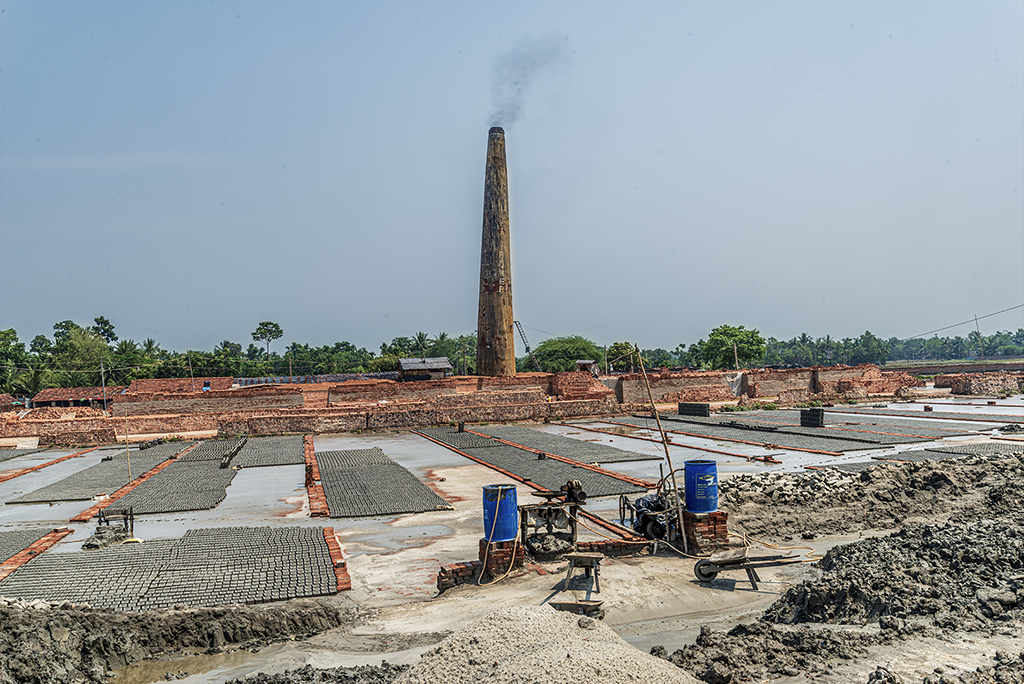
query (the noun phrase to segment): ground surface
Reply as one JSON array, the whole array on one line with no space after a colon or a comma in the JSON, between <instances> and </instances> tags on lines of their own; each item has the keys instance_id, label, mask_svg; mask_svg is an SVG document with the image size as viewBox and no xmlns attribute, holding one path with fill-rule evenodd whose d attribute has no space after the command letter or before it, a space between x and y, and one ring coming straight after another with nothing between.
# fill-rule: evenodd
<instances>
[{"instance_id":1,"label":"ground surface","mask_svg":"<svg viewBox=\"0 0 1024 684\"><path fill-rule=\"evenodd\" d=\"M272 643L277 637L248 638L221 627L223 644L211 650L209 632L153 662L139 659L162 648L129 648L134 623L148 625L152 619L92 611L92 625L119 625L119 636L90 648L128 684L181 676L187 682L222 682L241 675L303 670L279 681L458 681L470 660L481 660L503 636L501 628L459 637L460 630L504 606L537 606L567 598L604 600L605 625L644 654L652 651L678 670L680 682L691 676L707 682L921 682L1022 681L1024 562L1020 547L1024 508L1018 484L1024 474L1024 443L992 438L992 429L1021 420L1022 408L961 405L929 399L936 411L924 413L921 405L901 404L895 413L827 413L828 437L860 445L838 457L784 449L789 439L821 439L793 428L794 414L779 412L736 414L746 427L715 427L759 436L748 443L673 434L672 459L711 458L719 463L721 507L730 513L730 530L746 533L751 555L788 554L795 561L826 559L760 570L759 590L754 591L741 571L725 571L707 585L695 580L692 560L667 555L614 558L602 562L600 595L585 581L562 593L565 563L546 563L490 587L461 585L438 596L434 584L438 565L474 559L482 528L480 490L486 484L515 484L520 504L535 501L530 487L412 434L316 436L316 452L380 450L455 509L344 520L337 529L352 577L353 591L321 600L336 610L362 607L335 624L284 620L283 630L301 638ZM305 516L301 464L242 469L227 489L224 501L213 510L141 517L136 530L153 550L194 530L240 525L313 531L321 523ZM539 434L575 439L582 454L610 447L660 459L662 445L636 438L656 436L649 417L626 427L597 422L588 424L617 434L594 433L575 426L529 426ZM5 502L99 463L100 454L70 460L0 485L0 498ZM536 454L447 431L455 447L482 457L486 451L533 479ZM69 504L0 506L3 529L41 528L69 515ZM0 606L0 617L20 641L4 647L27 658L55 647L60 630L29 628ZM604 466L633 477L660 480L659 460L620 460ZM75 555L90 526L14 573L12 579L48 559ZM381 663L416 666L441 653L453 661L424 680ZM593 497L587 507L617 518L617 496ZM518 432L522 440L555 448L561 440ZM60 606L42 610L24 607L16 615L34 625L32 611L62 614ZM556 637L523 640L537 654ZM769 453L782 463L747 462L746 457ZM174 643L181 631L163 630L159 638ZM230 611L196 624L224 623ZM547 483L557 488L566 479L561 472ZM612 681L619 669L590 679ZM29 454L6 467L36 462ZM551 666L553 650L538 663ZM53 682L72 681L52 671ZM32 681L22 668L18 681ZM586 540L600 536L583 529ZM570 633L587 629L576 622Z\"/></svg>"}]
</instances>

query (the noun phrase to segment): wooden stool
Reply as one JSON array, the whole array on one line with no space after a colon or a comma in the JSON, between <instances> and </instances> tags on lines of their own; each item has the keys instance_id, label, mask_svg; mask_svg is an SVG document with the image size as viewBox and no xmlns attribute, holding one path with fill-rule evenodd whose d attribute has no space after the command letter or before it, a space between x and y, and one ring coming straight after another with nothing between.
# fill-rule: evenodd
<instances>
[{"instance_id":1,"label":"wooden stool","mask_svg":"<svg viewBox=\"0 0 1024 684\"><path fill-rule=\"evenodd\" d=\"M564 581L564 592L569 590L572 574L575 568L579 567L584 569L584 576L590 578L593 570L594 584L596 593L600 593L600 585L599 581L600 567L600 562L604 555L599 553L571 553L564 556L571 561Z\"/></svg>"}]
</instances>

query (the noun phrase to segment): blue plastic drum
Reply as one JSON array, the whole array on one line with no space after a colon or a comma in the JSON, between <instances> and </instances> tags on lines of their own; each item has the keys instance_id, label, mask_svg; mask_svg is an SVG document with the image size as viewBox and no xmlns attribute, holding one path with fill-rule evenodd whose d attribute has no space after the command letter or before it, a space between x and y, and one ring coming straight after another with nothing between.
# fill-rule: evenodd
<instances>
[{"instance_id":1,"label":"blue plastic drum","mask_svg":"<svg viewBox=\"0 0 1024 684\"><path fill-rule=\"evenodd\" d=\"M687 510L693 513L709 513L718 510L718 495L717 462L710 460L693 460L684 462L685 470L685 502Z\"/></svg>"},{"instance_id":2,"label":"blue plastic drum","mask_svg":"<svg viewBox=\"0 0 1024 684\"><path fill-rule=\"evenodd\" d=\"M510 541L518 537L519 531L519 516L517 502L516 486L503 484L483 486L484 538L489 541L494 542Z\"/></svg>"}]
</instances>

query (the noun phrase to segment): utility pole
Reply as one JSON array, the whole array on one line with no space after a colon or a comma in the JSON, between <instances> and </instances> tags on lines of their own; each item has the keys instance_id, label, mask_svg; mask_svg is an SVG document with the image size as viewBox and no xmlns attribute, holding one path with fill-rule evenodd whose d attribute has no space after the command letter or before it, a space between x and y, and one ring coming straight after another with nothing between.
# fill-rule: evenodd
<instances>
[{"instance_id":1,"label":"utility pole","mask_svg":"<svg viewBox=\"0 0 1024 684\"><path fill-rule=\"evenodd\" d=\"M666 459L670 472L676 508L678 533L682 541L684 555L688 553L688 544L684 527L682 503L680 499L675 473L670 454L667 437L662 425L658 411L654 401L650 384L638 346L634 345L636 355L638 359L642 375L646 388L651 406L652 412L656 420L661 437ZM666 537L669 536L666 530Z\"/></svg>"},{"instance_id":2,"label":"utility pole","mask_svg":"<svg viewBox=\"0 0 1024 684\"><path fill-rule=\"evenodd\" d=\"M101 382L102 390L103 406L103 410L106 411L107 409L107 403L105 387L105 379L104 366L102 356L101 358Z\"/></svg>"},{"instance_id":3,"label":"utility pole","mask_svg":"<svg viewBox=\"0 0 1024 684\"><path fill-rule=\"evenodd\" d=\"M189 366L191 381L191 385L192 391L194 394L195 390L194 377L190 356L190 352L187 352L187 355Z\"/></svg>"},{"instance_id":4,"label":"utility pole","mask_svg":"<svg viewBox=\"0 0 1024 684\"><path fill-rule=\"evenodd\" d=\"M734 354L735 367L737 371L739 370L738 357L737 344L735 340L733 340Z\"/></svg>"},{"instance_id":5,"label":"utility pole","mask_svg":"<svg viewBox=\"0 0 1024 684\"><path fill-rule=\"evenodd\" d=\"M987 372L987 364L985 360L984 350L983 345L983 340L982 336L980 332L980 328L977 315L975 314L976 329L977 329L979 336L979 347L983 365L983 372Z\"/></svg>"}]
</instances>

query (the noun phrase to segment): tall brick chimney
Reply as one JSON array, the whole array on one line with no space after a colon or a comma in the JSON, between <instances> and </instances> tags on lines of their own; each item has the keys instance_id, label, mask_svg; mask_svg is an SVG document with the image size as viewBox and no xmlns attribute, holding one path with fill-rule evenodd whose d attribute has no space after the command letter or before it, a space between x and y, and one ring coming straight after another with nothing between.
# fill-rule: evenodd
<instances>
[{"instance_id":1,"label":"tall brick chimney","mask_svg":"<svg viewBox=\"0 0 1024 684\"><path fill-rule=\"evenodd\" d=\"M515 376L515 368L509 226L507 177L504 132L501 127L492 127L489 132L485 179L478 323L477 374L483 376Z\"/></svg>"}]
</instances>

